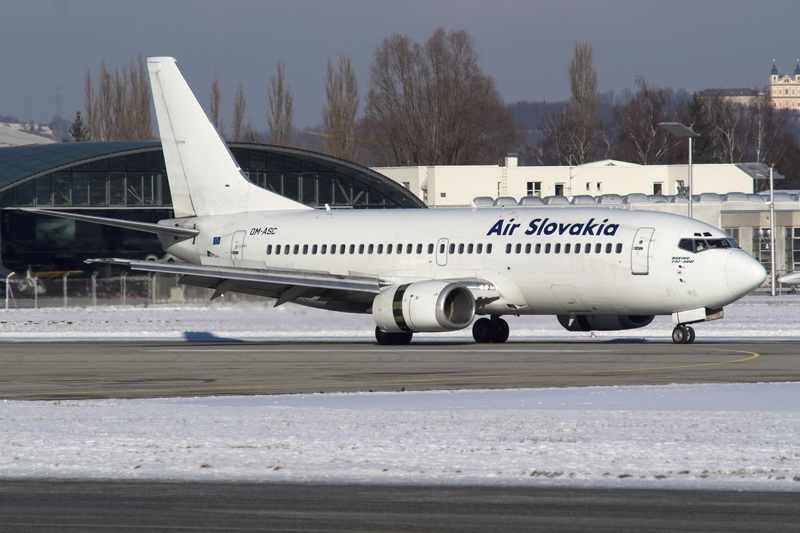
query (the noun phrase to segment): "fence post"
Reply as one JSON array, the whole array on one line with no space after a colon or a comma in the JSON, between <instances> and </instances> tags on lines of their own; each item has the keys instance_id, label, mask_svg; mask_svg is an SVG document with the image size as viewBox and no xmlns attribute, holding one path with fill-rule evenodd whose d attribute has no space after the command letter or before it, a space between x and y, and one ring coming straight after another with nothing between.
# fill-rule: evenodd
<instances>
[{"instance_id":1,"label":"fence post","mask_svg":"<svg viewBox=\"0 0 800 533\"><path fill-rule=\"evenodd\" d=\"M121 303L122 305L126 305L126 279L128 272L126 269L121 275Z\"/></svg>"},{"instance_id":2,"label":"fence post","mask_svg":"<svg viewBox=\"0 0 800 533\"><path fill-rule=\"evenodd\" d=\"M63 303L64 308L67 308L68 304L67 285L67 279L69 275L69 271L65 272L62 279L63 285L63 297L64 305Z\"/></svg>"},{"instance_id":3,"label":"fence post","mask_svg":"<svg viewBox=\"0 0 800 533\"><path fill-rule=\"evenodd\" d=\"M38 309L38 272L33 279L34 285L34 297L35 309Z\"/></svg>"},{"instance_id":4,"label":"fence post","mask_svg":"<svg viewBox=\"0 0 800 533\"><path fill-rule=\"evenodd\" d=\"M6 276L5 281L5 286L6 290L5 297L5 309L7 310L9 309L9 305L10 285L10 277L14 275L13 271Z\"/></svg>"},{"instance_id":5,"label":"fence post","mask_svg":"<svg viewBox=\"0 0 800 533\"><path fill-rule=\"evenodd\" d=\"M92 295L92 304L95 308L97 305L96 282L96 280L99 271L95 271L92 275L91 287Z\"/></svg>"}]
</instances>

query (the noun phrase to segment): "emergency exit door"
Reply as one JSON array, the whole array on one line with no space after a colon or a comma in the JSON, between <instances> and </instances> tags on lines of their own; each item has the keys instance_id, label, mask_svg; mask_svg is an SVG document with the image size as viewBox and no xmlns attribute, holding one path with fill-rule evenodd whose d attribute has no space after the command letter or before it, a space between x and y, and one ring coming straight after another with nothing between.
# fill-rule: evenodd
<instances>
[{"instance_id":1,"label":"emergency exit door","mask_svg":"<svg viewBox=\"0 0 800 533\"><path fill-rule=\"evenodd\" d=\"M639 228L634 237L631 255L631 270L633 275L645 275L649 274L649 259L651 242L654 232L654 228Z\"/></svg>"}]
</instances>

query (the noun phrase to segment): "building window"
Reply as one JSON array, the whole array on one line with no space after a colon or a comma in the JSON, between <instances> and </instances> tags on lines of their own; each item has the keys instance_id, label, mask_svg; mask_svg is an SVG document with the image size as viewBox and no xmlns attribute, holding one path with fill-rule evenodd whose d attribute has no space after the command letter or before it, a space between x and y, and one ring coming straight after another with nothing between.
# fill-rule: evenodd
<instances>
[{"instance_id":1,"label":"building window","mask_svg":"<svg viewBox=\"0 0 800 533\"><path fill-rule=\"evenodd\" d=\"M663 184L661 183L654 183L653 186L653 194L656 195L662 195L663 193Z\"/></svg>"},{"instance_id":2,"label":"building window","mask_svg":"<svg viewBox=\"0 0 800 533\"><path fill-rule=\"evenodd\" d=\"M590 182L586 182L586 191L589 192L591 191L591 184Z\"/></svg>"},{"instance_id":3,"label":"building window","mask_svg":"<svg viewBox=\"0 0 800 533\"><path fill-rule=\"evenodd\" d=\"M446 198L446 192L441 192L440 195L441 198Z\"/></svg>"},{"instance_id":4,"label":"building window","mask_svg":"<svg viewBox=\"0 0 800 533\"><path fill-rule=\"evenodd\" d=\"M737 227L735 228L723 228L723 231L728 234L731 238L737 245L738 246L740 245L739 238L739 228Z\"/></svg>"},{"instance_id":5,"label":"building window","mask_svg":"<svg viewBox=\"0 0 800 533\"><path fill-rule=\"evenodd\" d=\"M410 190L410 182L402 182L402 185L405 189Z\"/></svg>"},{"instance_id":6,"label":"building window","mask_svg":"<svg viewBox=\"0 0 800 533\"><path fill-rule=\"evenodd\" d=\"M558 196L563 196L564 190L564 184L562 183L559 183L555 184L555 195Z\"/></svg>"},{"instance_id":7,"label":"building window","mask_svg":"<svg viewBox=\"0 0 800 533\"><path fill-rule=\"evenodd\" d=\"M542 182L527 182L527 196L532 196L541 197Z\"/></svg>"},{"instance_id":8,"label":"building window","mask_svg":"<svg viewBox=\"0 0 800 533\"><path fill-rule=\"evenodd\" d=\"M603 191L602 190L602 184L601 182L597 182L596 185L596 190L599 192Z\"/></svg>"}]
</instances>

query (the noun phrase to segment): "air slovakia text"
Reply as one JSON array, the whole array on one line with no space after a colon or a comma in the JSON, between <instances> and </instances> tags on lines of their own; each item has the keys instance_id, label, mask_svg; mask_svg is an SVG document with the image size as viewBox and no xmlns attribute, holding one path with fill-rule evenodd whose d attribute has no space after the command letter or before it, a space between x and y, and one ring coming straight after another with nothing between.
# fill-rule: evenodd
<instances>
[{"instance_id":1,"label":"air slovakia text","mask_svg":"<svg viewBox=\"0 0 800 533\"><path fill-rule=\"evenodd\" d=\"M601 222L597 222L592 218L583 223L572 223L550 222L548 217L544 219L536 218L529 223L528 228L524 231L525 235L551 235L598 236L602 235L609 236L614 236L619 228L619 224L608 224L608 219L605 219ZM515 223L513 218L506 222L502 219L498 220L491 228L488 232L487 236L493 235L502 236L511 236L517 228L521 227L522 223Z\"/></svg>"}]
</instances>

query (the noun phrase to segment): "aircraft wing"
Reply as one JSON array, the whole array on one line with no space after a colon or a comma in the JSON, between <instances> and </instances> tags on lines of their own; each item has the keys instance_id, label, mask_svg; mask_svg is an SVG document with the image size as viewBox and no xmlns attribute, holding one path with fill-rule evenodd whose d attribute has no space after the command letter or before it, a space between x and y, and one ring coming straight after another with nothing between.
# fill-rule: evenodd
<instances>
[{"instance_id":1,"label":"aircraft wing","mask_svg":"<svg viewBox=\"0 0 800 533\"><path fill-rule=\"evenodd\" d=\"M371 302L375 295L380 293L380 278L361 275L339 275L321 271L307 271L291 269L257 269L196 265L185 263L161 263L152 261L120 259L90 259L85 262L128 266L133 270L181 275L180 284L216 289L212 300L229 291L239 292L277 298L276 306L301 298L341 299Z\"/></svg>"}]
</instances>

